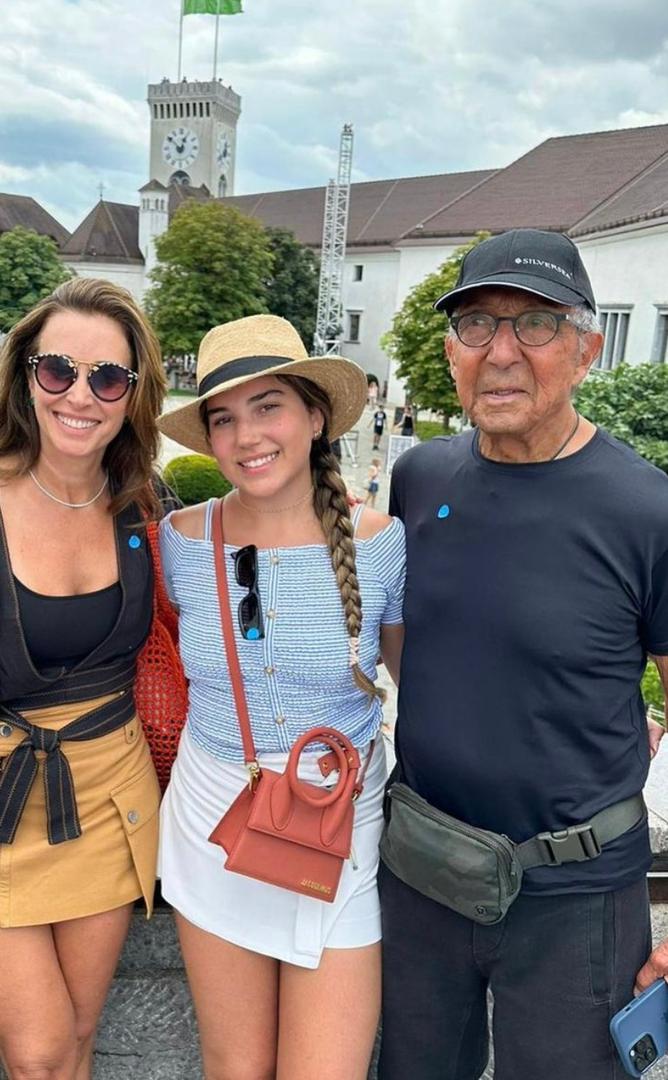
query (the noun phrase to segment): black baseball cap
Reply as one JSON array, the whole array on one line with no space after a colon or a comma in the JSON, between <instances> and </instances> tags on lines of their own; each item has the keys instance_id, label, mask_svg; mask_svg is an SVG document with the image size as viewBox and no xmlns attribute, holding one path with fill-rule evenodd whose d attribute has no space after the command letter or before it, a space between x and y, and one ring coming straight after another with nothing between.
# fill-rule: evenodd
<instances>
[{"instance_id":1,"label":"black baseball cap","mask_svg":"<svg viewBox=\"0 0 668 1080\"><path fill-rule=\"evenodd\" d=\"M455 288L441 296L434 304L435 309L451 315L459 298L470 289L486 286L505 287L523 290L558 303L573 306L584 303L595 313L596 307L591 284L577 247L570 238L561 233L526 228L511 230L488 239L471 249L463 259Z\"/></svg>"}]
</instances>

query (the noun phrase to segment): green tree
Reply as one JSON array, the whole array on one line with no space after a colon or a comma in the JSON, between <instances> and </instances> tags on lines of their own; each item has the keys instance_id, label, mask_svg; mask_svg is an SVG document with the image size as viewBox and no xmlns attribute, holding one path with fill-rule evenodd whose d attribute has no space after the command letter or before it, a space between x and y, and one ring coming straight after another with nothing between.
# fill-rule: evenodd
<instances>
[{"instance_id":1,"label":"green tree","mask_svg":"<svg viewBox=\"0 0 668 1080\"><path fill-rule=\"evenodd\" d=\"M153 322L165 353L180 354L195 352L203 335L215 325L249 315L267 312L267 281L271 278L273 259L266 231L259 222L217 202L201 203L187 201L178 209L165 233L155 241L159 264L151 273L152 287L146 298L146 308Z\"/></svg>"},{"instance_id":2,"label":"green tree","mask_svg":"<svg viewBox=\"0 0 668 1080\"><path fill-rule=\"evenodd\" d=\"M60 262L57 245L50 237L39 235L34 231L18 226L0 235L0 331L6 332L41 299L53 291L57 286L71 277L72 273Z\"/></svg>"},{"instance_id":3,"label":"green tree","mask_svg":"<svg viewBox=\"0 0 668 1080\"><path fill-rule=\"evenodd\" d=\"M394 318L391 329L382 338L381 345L397 363L396 374L405 381L408 394L413 404L418 408L429 409L442 415L446 428L449 417L461 411L444 352L444 336L449 324L443 314L433 310L434 300L455 286L464 255L490 234L480 232L471 243L459 247L443 265L412 289Z\"/></svg>"},{"instance_id":4,"label":"green tree","mask_svg":"<svg viewBox=\"0 0 668 1080\"><path fill-rule=\"evenodd\" d=\"M307 350L311 350L315 328L319 282L319 263L312 250L299 243L291 231L280 228L266 228L273 257L273 269L267 284L267 308L270 313L287 318L298 331Z\"/></svg>"},{"instance_id":5,"label":"green tree","mask_svg":"<svg viewBox=\"0 0 668 1080\"><path fill-rule=\"evenodd\" d=\"M593 371L579 390L576 397L577 407L587 418L629 444L641 455L668 474L668 365L645 363L637 365L621 364L611 371Z\"/></svg>"}]
</instances>

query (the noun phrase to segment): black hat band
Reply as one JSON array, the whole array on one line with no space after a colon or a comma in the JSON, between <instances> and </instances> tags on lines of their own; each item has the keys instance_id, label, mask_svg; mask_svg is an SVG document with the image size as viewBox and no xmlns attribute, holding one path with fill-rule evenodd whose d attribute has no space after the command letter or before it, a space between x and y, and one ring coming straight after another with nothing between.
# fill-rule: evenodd
<instances>
[{"instance_id":1,"label":"black hat band","mask_svg":"<svg viewBox=\"0 0 668 1080\"><path fill-rule=\"evenodd\" d=\"M204 377L198 385L198 396L202 396L218 386L222 386L234 379L248 375L256 375L275 367L301 362L292 357L272 356L249 356L238 358L229 362Z\"/></svg>"}]
</instances>

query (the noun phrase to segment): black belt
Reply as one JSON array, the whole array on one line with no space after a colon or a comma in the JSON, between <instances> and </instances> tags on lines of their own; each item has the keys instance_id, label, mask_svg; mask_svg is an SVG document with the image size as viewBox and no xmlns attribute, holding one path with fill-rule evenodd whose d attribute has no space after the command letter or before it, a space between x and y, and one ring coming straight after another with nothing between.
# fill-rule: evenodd
<instances>
[{"instance_id":1,"label":"black belt","mask_svg":"<svg viewBox=\"0 0 668 1080\"><path fill-rule=\"evenodd\" d=\"M53 845L79 837L82 832L79 820L70 764L60 748L63 741L85 741L106 735L128 723L136 711L131 687L126 687L118 697L80 716L58 731L32 724L22 715L6 705L0 705L0 715L28 736L7 758L0 776L0 843L12 844L38 770L37 750L45 752L44 777L48 841Z\"/></svg>"}]
</instances>

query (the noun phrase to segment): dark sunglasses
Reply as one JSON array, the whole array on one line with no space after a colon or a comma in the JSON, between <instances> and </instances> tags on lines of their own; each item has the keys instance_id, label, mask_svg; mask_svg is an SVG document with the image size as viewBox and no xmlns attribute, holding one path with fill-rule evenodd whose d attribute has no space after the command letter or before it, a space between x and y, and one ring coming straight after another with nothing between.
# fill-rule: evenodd
<instances>
[{"instance_id":1,"label":"dark sunglasses","mask_svg":"<svg viewBox=\"0 0 668 1080\"><path fill-rule=\"evenodd\" d=\"M233 556L235 564L235 575L237 583L243 588L249 589L247 595L243 597L238 606L238 618L242 636L248 640L258 640L264 638L264 628L261 603L257 587L258 577L257 549L255 545L246 545L238 550Z\"/></svg>"},{"instance_id":2,"label":"dark sunglasses","mask_svg":"<svg viewBox=\"0 0 668 1080\"><path fill-rule=\"evenodd\" d=\"M136 383L138 376L136 372L120 364L108 361L96 363L79 362L66 355L44 353L28 357L28 365L33 371L37 382L41 389L50 394L60 394L66 392L76 382L80 363L89 368L87 379L92 393L102 402L114 402L124 397L132 384Z\"/></svg>"}]
</instances>

